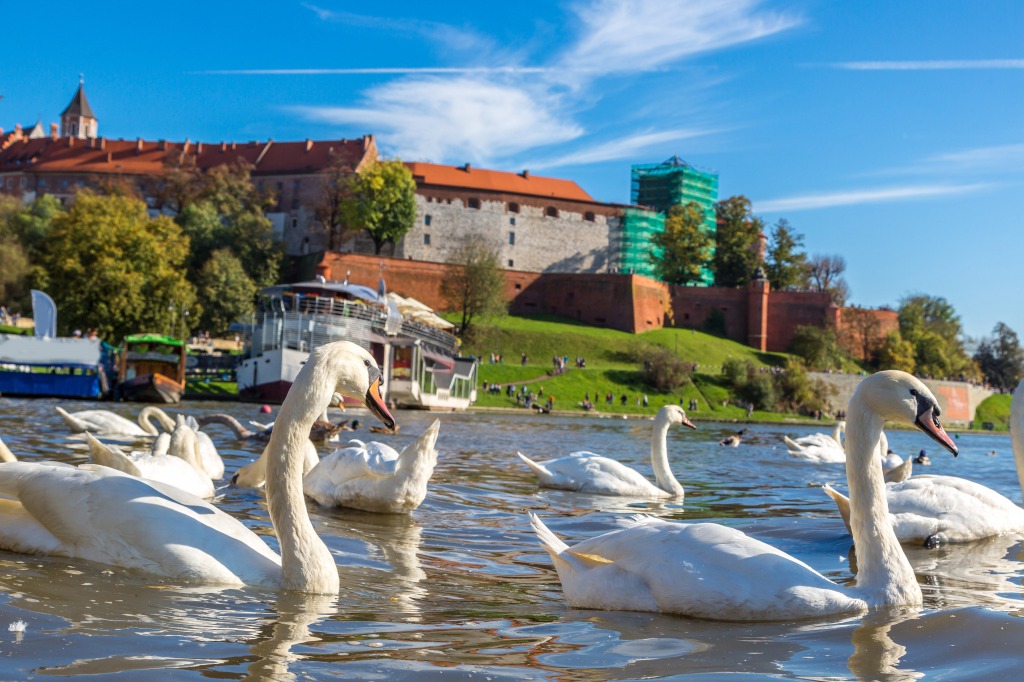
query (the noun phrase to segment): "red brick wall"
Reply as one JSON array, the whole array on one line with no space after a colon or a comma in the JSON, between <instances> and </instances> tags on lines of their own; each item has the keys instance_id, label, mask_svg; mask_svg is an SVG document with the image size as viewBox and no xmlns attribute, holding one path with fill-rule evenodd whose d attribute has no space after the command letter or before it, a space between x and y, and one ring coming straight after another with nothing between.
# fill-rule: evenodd
<instances>
[{"instance_id":1,"label":"red brick wall","mask_svg":"<svg viewBox=\"0 0 1024 682\"><path fill-rule=\"evenodd\" d=\"M724 317L727 337L745 343L749 342L751 292L746 288L685 287L665 284L639 275L544 273L505 271L507 297L512 314L554 314L586 323L634 333L670 326L703 329L712 310L720 310ZM447 307L440 292L446 266L437 263L328 252L319 268L328 279L341 280L350 272L350 281L375 287L382 270L389 291L415 298L436 309L443 310ZM834 324L843 336L842 311L832 306L828 294L821 293L769 291L767 295L766 350L773 352L785 352L797 326ZM867 311L879 318L880 339L899 325L894 311Z\"/></svg>"}]
</instances>

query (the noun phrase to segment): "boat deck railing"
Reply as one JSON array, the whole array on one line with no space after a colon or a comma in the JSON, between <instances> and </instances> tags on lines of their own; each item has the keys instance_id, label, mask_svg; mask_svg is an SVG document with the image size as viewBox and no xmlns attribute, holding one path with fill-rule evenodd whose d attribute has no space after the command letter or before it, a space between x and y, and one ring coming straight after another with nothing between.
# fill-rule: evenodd
<instances>
[{"instance_id":1,"label":"boat deck railing","mask_svg":"<svg viewBox=\"0 0 1024 682\"><path fill-rule=\"evenodd\" d=\"M387 309L332 299L311 297L299 300L297 306L271 306L264 310L260 323L253 333L253 354L281 347L303 351L309 351L318 346L338 340L350 340L367 348L374 335L386 336ZM454 336L435 328L405 319L402 319L400 334L420 341L447 355L458 355L458 343ZM274 304L283 302L277 299Z\"/></svg>"}]
</instances>

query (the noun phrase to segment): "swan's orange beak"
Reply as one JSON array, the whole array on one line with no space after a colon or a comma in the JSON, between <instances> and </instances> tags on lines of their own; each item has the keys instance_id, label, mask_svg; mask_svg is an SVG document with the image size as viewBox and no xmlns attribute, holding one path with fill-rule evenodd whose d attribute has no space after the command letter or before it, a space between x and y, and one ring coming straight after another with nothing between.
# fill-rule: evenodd
<instances>
[{"instance_id":1,"label":"swan's orange beak","mask_svg":"<svg viewBox=\"0 0 1024 682\"><path fill-rule=\"evenodd\" d=\"M364 400L366 406L387 428L392 429L395 427L395 420L385 405L380 392L381 384L381 379L378 377L372 382L367 390Z\"/></svg>"},{"instance_id":2,"label":"swan's orange beak","mask_svg":"<svg viewBox=\"0 0 1024 682\"><path fill-rule=\"evenodd\" d=\"M915 421L915 425L934 440L951 452L955 458L958 454L958 447L948 435L943 428L940 423L934 407L930 407L920 413Z\"/></svg>"},{"instance_id":3,"label":"swan's orange beak","mask_svg":"<svg viewBox=\"0 0 1024 682\"><path fill-rule=\"evenodd\" d=\"M695 430L697 429L697 426L692 423L688 418L684 417L681 423L682 425Z\"/></svg>"}]
</instances>

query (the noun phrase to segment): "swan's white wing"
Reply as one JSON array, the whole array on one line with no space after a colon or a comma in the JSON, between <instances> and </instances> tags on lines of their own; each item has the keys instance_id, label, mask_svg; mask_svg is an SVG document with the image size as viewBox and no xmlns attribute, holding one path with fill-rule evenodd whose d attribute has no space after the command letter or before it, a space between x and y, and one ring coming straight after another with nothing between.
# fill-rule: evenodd
<instances>
[{"instance_id":1,"label":"swan's white wing","mask_svg":"<svg viewBox=\"0 0 1024 682\"><path fill-rule=\"evenodd\" d=\"M621 495L667 495L647 480L643 475L618 461L586 451L579 451L566 456L541 463L550 475L547 480L541 479L541 485L587 493Z\"/></svg>"},{"instance_id":2,"label":"swan's white wing","mask_svg":"<svg viewBox=\"0 0 1024 682\"><path fill-rule=\"evenodd\" d=\"M839 463L847 461L844 449L836 444L832 440L832 445L828 446L813 445L809 446L805 446L798 450L790 448L789 453L793 456L818 463Z\"/></svg>"},{"instance_id":3,"label":"swan's white wing","mask_svg":"<svg viewBox=\"0 0 1024 682\"><path fill-rule=\"evenodd\" d=\"M764 620L812 616L865 609L867 605L805 564L767 544L728 527L710 523L682 524L648 518L629 528L614 531L584 541L555 555L555 562L569 605L586 608L653 611L727 620Z\"/></svg>"},{"instance_id":4,"label":"swan's white wing","mask_svg":"<svg viewBox=\"0 0 1024 682\"><path fill-rule=\"evenodd\" d=\"M0 494L7 498L0 502L0 547L24 553L74 557L179 579L214 584L277 584L280 579L280 558L260 539L237 520L200 499L174 487L136 478L96 464L72 467L33 463L0 463Z\"/></svg>"},{"instance_id":5,"label":"swan's white wing","mask_svg":"<svg viewBox=\"0 0 1024 682\"><path fill-rule=\"evenodd\" d=\"M66 424L76 432L90 432L102 434L119 434L144 436L148 434L136 423L108 410L89 410L72 413L68 413L58 406L56 410L60 413Z\"/></svg>"},{"instance_id":6,"label":"swan's white wing","mask_svg":"<svg viewBox=\"0 0 1024 682\"><path fill-rule=\"evenodd\" d=\"M962 542L1007 533L1024 531L1024 510L1002 495L976 482L953 476L916 476L899 483L887 485L887 499L897 536L903 542L921 542L931 538L937 542Z\"/></svg>"},{"instance_id":7,"label":"swan's white wing","mask_svg":"<svg viewBox=\"0 0 1024 682\"><path fill-rule=\"evenodd\" d=\"M399 454L387 445L373 442L337 450L326 456L310 471L303 477L303 492L323 506L349 506L376 512L403 511L394 508L399 502L395 488L398 484L396 475L399 464Z\"/></svg>"}]
</instances>

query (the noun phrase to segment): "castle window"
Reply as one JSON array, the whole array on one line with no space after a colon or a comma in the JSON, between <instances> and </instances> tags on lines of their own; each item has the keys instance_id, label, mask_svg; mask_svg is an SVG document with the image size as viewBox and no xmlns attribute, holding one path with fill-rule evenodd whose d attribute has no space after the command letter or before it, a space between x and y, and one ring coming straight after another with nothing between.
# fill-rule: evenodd
<instances>
[{"instance_id":1,"label":"castle window","mask_svg":"<svg viewBox=\"0 0 1024 682\"><path fill-rule=\"evenodd\" d=\"M559 216L559 212L557 208L552 206L550 206L545 209L545 216L550 217L556 218Z\"/></svg>"},{"instance_id":2,"label":"castle window","mask_svg":"<svg viewBox=\"0 0 1024 682\"><path fill-rule=\"evenodd\" d=\"M480 209L480 199L474 197L468 199L467 206L472 209Z\"/></svg>"},{"instance_id":3,"label":"castle window","mask_svg":"<svg viewBox=\"0 0 1024 682\"><path fill-rule=\"evenodd\" d=\"M429 226L430 226L432 218L431 214L426 214L424 217L424 225Z\"/></svg>"},{"instance_id":4,"label":"castle window","mask_svg":"<svg viewBox=\"0 0 1024 682\"><path fill-rule=\"evenodd\" d=\"M510 230L509 235L509 244L511 245L515 245L515 232Z\"/></svg>"},{"instance_id":5,"label":"castle window","mask_svg":"<svg viewBox=\"0 0 1024 682\"><path fill-rule=\"evenodd\" d=\"M40 178L38 182L38 185L40 189L42 189L46 187L46 178Z\"/></svg>"},{"instance_id":6,"label":"castle window","mask_svg":"<svg viewBox=\"0 0 1024 682\"><path fill-rule=\"evenodd\" d=\"M514 262L513 259L509 259L508 262L508 267L510 267L510 268L514 266Z\"/></svg>"},{"instance_id":7,"label":"castle window","mask_svg":"<svg viewBox=\"0 0 1024 682\"><path fill-rule=\"evenodd\" d=\"M423 236L423 244L427 246L429 246L431 242L430 239L430 234L425 233Z\"/></svg>"},{"instance_id":8,"label":"castle window","mask_svg":"<svg viewBox=\"0 0 1024 682\"><path fill-rule=\"evenodd\" d=\"M291 227L294 229L298 227L298 219L294 217L291 220ZM308 242L308 237L307 240Z\"/></svg>"},{"instance_id":9,"label":"castle window","mask_svg":"<svg viewBox=\"0 0 1024 682\"><path fill-rule=\"evenodd\" d=\"M595 220L595 214L592 212L588 212L584 213L584 219L585 221L594 222Z\"/></svg>"},{"instance_id":10,"label":"castle window","mask_svg":"<svg viewBox=\"0 0 1024 682\"><path fill-rule=\"evenodd\" d=\"M520 213L520 205L515 202L509 202L507 205L508 212L515 213Z\"/></svg>"},{"instance_id":11,"label":"castle window","mask_svg":"<svg viewBox=\"0 0 1024 682\"><path fill-rule=\"evenodd\" d=\"M509 222L509 224L514 226L516 223L516 218L514 217L510 217Z\"/></svg>"}]
</instances>

